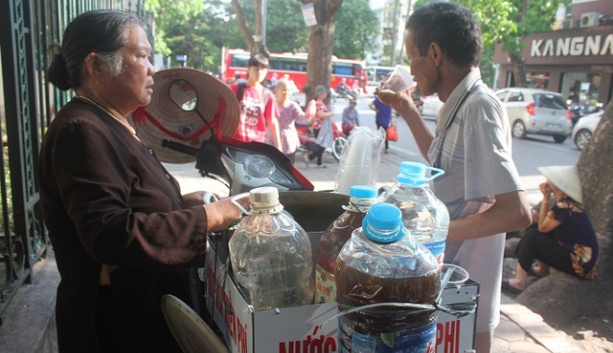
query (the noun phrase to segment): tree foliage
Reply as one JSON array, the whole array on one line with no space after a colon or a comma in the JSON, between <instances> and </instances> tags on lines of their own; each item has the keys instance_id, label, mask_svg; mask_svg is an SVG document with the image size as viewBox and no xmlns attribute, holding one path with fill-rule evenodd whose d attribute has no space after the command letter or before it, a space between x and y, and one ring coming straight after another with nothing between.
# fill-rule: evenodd
<instances>
[{"instance_id":1,"label":"tree foliage","mask_svg":"<svg viewBox=\"0 0 613 353\"><path fill-rule=\"evenodd\" d=\"M199 0L147 0L146 5L147 9L153 13L155 19L156 27L154 38L154 44L155 52L171 59L171 66L180 66L176 61L176 55L183 54L188 55L188 66L203 70L214 71L219 67L224 19L226 15L226 10L222 2L218 0L203 2Z\"/></svg>"},{"instance_id":2,"label":"tree foliage","mask_svg":"<svg viewBox=\"0 0 613 353\"><path fill-rule=\"evenodd\" d=\"M179 66L175 59L178 54L188 54L188 66L208 71L217 72L221 62L221 47L251 49L253 35L256 31L256 0L214 0L210 1L192 0L147 0L147 9L153 13L156 23L156 29L154 35L154 44L155 52L171 59L171 66ZM334 55L343 58L363 58L365 50L370 50L379 27L377 18L365 0L346 0L346 5L340 10L336 19L336 34L332 50ZM295 0L267 0L266 33L266 48L272 52L307 52L309 45L309 31L304 22L302 12L302 2Z\"/></svg>"},{"instance_id":3,"label":"tree foliage","mask_svg":"<svg viewBox=\"0 0 613 353\"><path fill-rule=\"evenodd\" d=\"M266 46L272 52L302 52L306 51L308 44L308 30L303 22L301 4L295 0L268 0L267 5ZM232 36L226 36L224 43L229 48L238 48L249 49L249 45L240 35L238 31L240 20L234 10L232 10L231 16L227 23L228 30L231 30ZM238 0L245 20L248 26L254 27L255 19L255 8L253 0Z\"/></svg>"},{"instance_id":4,"label":"tree foliage","mask_svg":"<svg viewBox=\"0 0 613 353\"><path fill-rule=\"evenodd\" d=\"M336 19L336 28L334 38L334 43L333 54L340 58L352 58L363 59L366 51L374 51L375 47L376 37L379 33L379 20L374 12L365 0L345 0L339 10Z\"/></svg>"},{"instance_id":5,"label":"tree foliage","mask_svg":"<svg viewBox=\"0 0 613 353\"><path fill-rule=\"evenodd\" d=\"M525 86L525 72L524 59L520 53L525 45L525 38L535 32L551 30L551 26L555 21L555 15L559 6L569 1L562 0L458 0L458 3L471 9L481 26L485 48L493 55L493 50L496 43L502 43L503 50L507 52L512 62L516 85L520 87Z\"/></svg>"},{"instance_id":6,"label":"tree foliage","mask_svg":"<svg viewBox=\"0 0 613 353\"><path fill-rule=\"evenodd\" d=\"M365 55L365 51L373 49L375 37L378 33L379 24L376 15L365 0L345 0L336 15L333 54L341 58L355 58L362 59ZM267 9L266 46L272 52L304 52L308 51L309 31L304 22L302 12L302 2L294 0L268 0ZM255 20L255 8L253 0L237 0L248 25L254 28ZM234 39L227 38L232 44L227 47L248 49L249 46L244 39L240 39L238 32L234 31ZM228 27L238 27L238 19L234 13Z\"/></svg>"}]
</instances>

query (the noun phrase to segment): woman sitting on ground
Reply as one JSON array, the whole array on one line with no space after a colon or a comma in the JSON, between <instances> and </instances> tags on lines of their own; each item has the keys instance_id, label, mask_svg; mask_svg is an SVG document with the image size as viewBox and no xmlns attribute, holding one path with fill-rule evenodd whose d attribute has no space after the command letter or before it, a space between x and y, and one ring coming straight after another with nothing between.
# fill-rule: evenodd
<instances>
[{"instance_id":1,"label":"woman sitting on ground","mask_svg":"<svg viewBox=\"0 0 613 353\"><path fill-rule=\"evenodd\" d=\"M527 273L532 270L538 275L547 275L549 266L561 271L585 279L592 279L596 274L596 265L599 249L594 229L589 218L582 205L582 193L577 168L573 166L552 166L537 168L547 178L546 182L539 185L543 198L538 214L533 214L534 220L539 226L527 229L517 248L518 264L515 278L503 278L503 288L517 295L527 288ZM554 206L549 209L552 196L555 201Z\"/></svg>"}]
</instances>

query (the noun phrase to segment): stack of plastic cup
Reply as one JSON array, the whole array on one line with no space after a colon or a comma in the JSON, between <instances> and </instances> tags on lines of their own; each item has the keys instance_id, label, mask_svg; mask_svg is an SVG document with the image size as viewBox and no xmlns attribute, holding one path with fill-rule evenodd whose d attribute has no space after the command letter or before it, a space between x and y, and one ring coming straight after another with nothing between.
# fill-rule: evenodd
<instances>
[{"instance_id":1,"label":"stack of plastic cup","mask_svg":"<svg viewBox=\"0 0 613 353\"><path fill-rule=\"evenodd\" d=\"M343 151L337 176L335 191L342 194L349 195L350 189L352 185L374 185L378 176L377 168L380 158L380 150L384 140L380 133L370 128L359 126L353 130Z\"/></svg>"}]
</instances>

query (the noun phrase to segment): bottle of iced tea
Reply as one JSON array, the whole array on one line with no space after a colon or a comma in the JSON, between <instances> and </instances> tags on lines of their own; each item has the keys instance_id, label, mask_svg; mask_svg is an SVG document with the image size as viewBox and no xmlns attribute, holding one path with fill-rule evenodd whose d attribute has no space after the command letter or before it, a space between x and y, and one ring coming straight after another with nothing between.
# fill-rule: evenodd
<instances>
[{"instance_id":1,"label":"bottle of iced tea","mask_svg":"<svg viewBox=\"0 0 613 353\"><path fill-rule=\"evenodd\" d=\"M355 230L350 239L342 249L337 259L335 269L338 307L340 312L370 304L384 303L389 305L361 309L339 317L339 341L348 351L381 352L414 352L423 353L435 351L437 314L436 309L426 309L402 308L390 304L398 303L434 304L440 288L439 266L436 258L425 246L417 241L403 225L401 211L396 206L386 203L377 203L371 207L363 222L363 226Z\"/></svg>"},{"instance_id":2,"label":"bottle of iced tea","mask_svg":"<svg viewBox=\"0 0 613 353\"><path fill-rule=\"evenodd\" d=\"M371 205L377 202L378 192L376 187L368 185L354 185L350 187L350 199L348 205L343 207L345 211L328 227L317 246L316 253L316 286L315 303L327 303L336 301L336 287L334 275L334 268L337 257L341 249L350 237L354 230L362 226L362 222Z\"/></svg>"}]
</instances>

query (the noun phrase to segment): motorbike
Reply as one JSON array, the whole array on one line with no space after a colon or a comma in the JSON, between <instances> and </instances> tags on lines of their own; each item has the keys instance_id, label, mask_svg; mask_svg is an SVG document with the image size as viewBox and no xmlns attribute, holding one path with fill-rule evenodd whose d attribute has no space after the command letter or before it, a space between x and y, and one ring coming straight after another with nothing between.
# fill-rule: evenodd
<instances>
[{"instance_id":1,"label":"motorbike","mask_svg":"<svg viewBox=\"0 0 613 353\"><path fill-rule=\"evenodd\" d=\"M314 186L292 165L290 159L274 147L263 143L253 142L242 143L237 140L224 139L222 142L212 137L204 141L198 149L166 139L162 140L163 147L187 154L196 157L196 167L199 171L201 176L214 178L227 186L230 191L230 195L234 195L247 192L256 187L273 186L282 191L307 190L313 190Z\"/></svg>"},{"instance_id":2,"label":"motorbike","mask_svg":"<svg viewBox=\"0 0 613 353\"><path fill-rule=\"evenodd\" d=\"M333 140L332 147L330 151L336 160L339 161L347 141L346 135L343 132L341 127L336 122L332 124L333 128ZM311 124L308 122L304 123L300 122L296 122L295 124L299 139L300 145L298 148L298 152L307 153L311 152L307 148L307 143L314 140L315 138L311 131Z\"/></svg>"},{"instance_id":3,"label":"motorbike","mask_svg":"<svg viewBox=\"0 0 613 353\"><path fill-rule=\"evenodd\" d=\"M358 94L347 87L347 85L343 84L339 84L334 92L335 92L335 98L341 98L357 100L358 96Z\"/></svg>"},{"instance_id":4,"label":"motorbike","mask_svg":"<svg viewBox=\"0 0 613 353\"><path fill-rule=\"evenodd\" d=\"M592 104L594 105L586 104L583 105L575 102L569 105L569 109L571 113L571 119L573 126L579 121L583 116L595 113L601 110L603 106L603 103Z\"/></svg>"}]
</instances>

